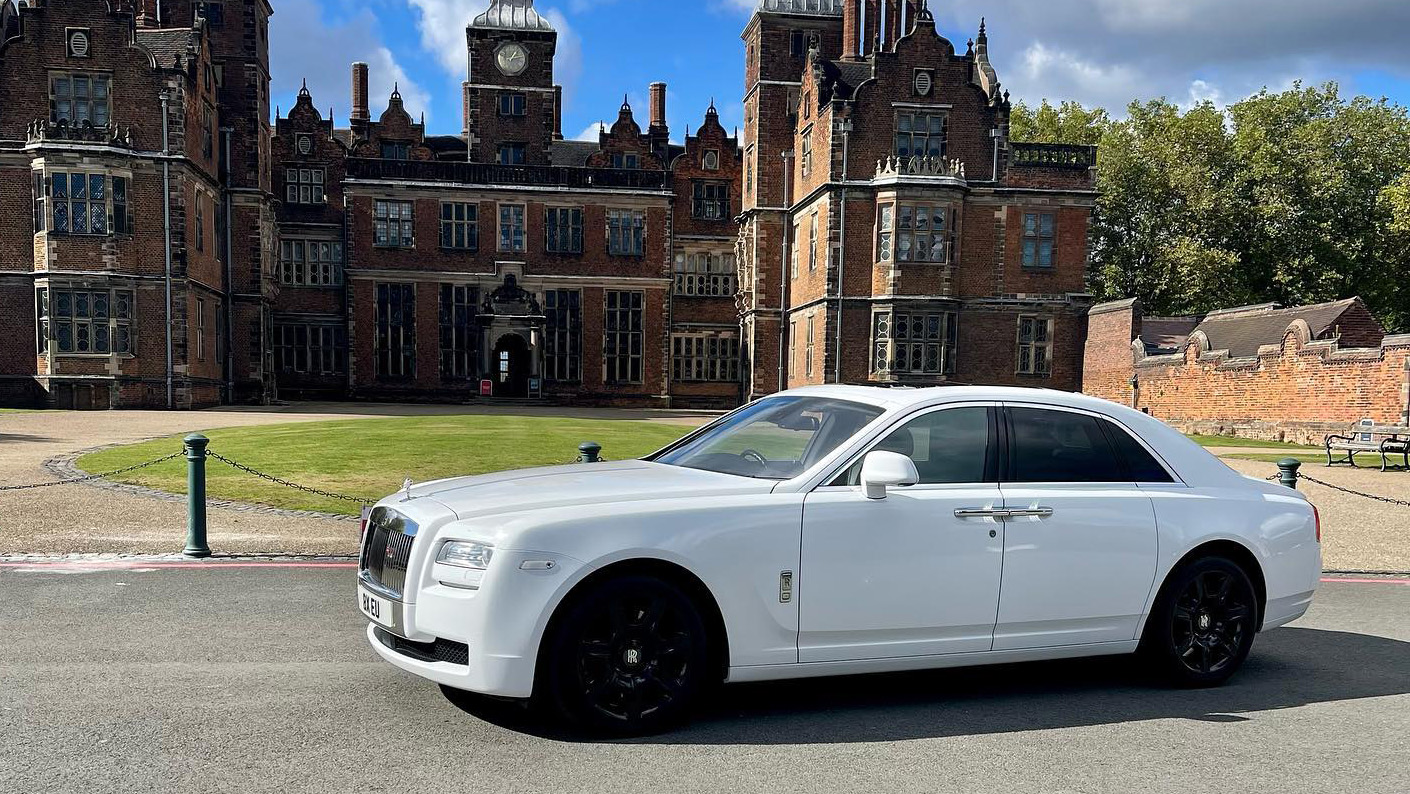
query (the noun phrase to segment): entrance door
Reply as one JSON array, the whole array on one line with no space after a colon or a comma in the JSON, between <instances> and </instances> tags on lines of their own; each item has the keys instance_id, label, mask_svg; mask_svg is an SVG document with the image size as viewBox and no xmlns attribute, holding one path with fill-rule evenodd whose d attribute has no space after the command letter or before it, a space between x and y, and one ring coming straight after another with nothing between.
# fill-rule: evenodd
<instances>
[{"instance_id":1,"label":"entrance door","mask_svg":"<svg viewBox=\"0 0 1410 794\"><path fill-rule=\"evenodd\" d=\"M997 481L997 411L983 404L937 409L908 420L871 449L905 454L914 461L920 479L916 485L891 489L883 500L868 499L858 486L862 456L831 484L815 489L805 498L800 586L799 662L818 662L918 656L991 650L1000 585L1004 526L996 516L1003 501Z\"/></svg>"},{"instance_id":2,"label":"entrance door","mask_svg":"<svg viewBox=\"0 0 1410 794\"><path fill-rule=\"evenodd\" d=\"M494 397L521 398L528 396L528 386L532 365L532 356L527 341L518 334L511 333L504 335L498 340L494 349L493 361L495 385Z\"/></svg>"}]
</instances>

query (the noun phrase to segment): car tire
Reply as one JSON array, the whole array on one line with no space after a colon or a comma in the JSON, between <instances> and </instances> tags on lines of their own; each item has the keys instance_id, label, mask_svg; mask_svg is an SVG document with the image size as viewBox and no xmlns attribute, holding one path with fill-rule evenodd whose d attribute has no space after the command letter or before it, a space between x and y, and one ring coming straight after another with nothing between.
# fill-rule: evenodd
<instances>
[{"instance_id":1,"label":"car tire","mask_svg":"<svg viewBox=\"0 0 1410 794\"><path fill-rule=\"evenodd\" d=\"M608 580L575 597L550 628L539 670L541 685L534 699L573 728L597 734L644 735L659 732L683 722L701 693L718 677L712 674L705 626L693 601L676 586L657 577L634 575Z\"/></svg>"},{"instance_id":2,"label":"car tire","mask_svg":"<svg viewBox=\"0 0 1410 794\"><path fill-rule=\"evenodd\" d=\"M1157 674L1177 686L1192 687L1211 687L1223 684L1240 668L1250 652L1258 626L1259 605L1252 581L1242 567L1226 558L1211 556L1197 559L1183 565L1167 580L1148 619L1141 643L1141 651Z\"/></svg>"}]
</instances>

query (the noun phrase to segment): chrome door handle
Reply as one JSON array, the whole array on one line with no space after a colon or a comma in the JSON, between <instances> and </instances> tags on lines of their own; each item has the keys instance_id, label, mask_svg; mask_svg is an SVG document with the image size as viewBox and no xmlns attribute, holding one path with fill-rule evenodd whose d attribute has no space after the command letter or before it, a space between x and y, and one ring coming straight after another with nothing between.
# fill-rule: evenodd
<instances>
[{"instance_id":1,"label":"chrome door handle","mask_svg":"<svg viewBox=\"0 0 1410 794\"><path fill-rule=\"evenodd\" d=\"M1054 512L1052 508L1039 507L1028 509L1011 509L1007 511L1007 517L1028 517L1047 518L1052 516Z\"/></svg>"},{"instance_id":2,"label":"chrome door handle","mask_svg":"<svg viewBox=\"0 0 1410 794\"><path fill-rule=\"evenodd\" d=\"M969 518L980 518L984 517L1003 518L1008 517L1012 512L999 508L961 508L954 511L955 516L962 519Z\"/></svg>"}]
</instances>

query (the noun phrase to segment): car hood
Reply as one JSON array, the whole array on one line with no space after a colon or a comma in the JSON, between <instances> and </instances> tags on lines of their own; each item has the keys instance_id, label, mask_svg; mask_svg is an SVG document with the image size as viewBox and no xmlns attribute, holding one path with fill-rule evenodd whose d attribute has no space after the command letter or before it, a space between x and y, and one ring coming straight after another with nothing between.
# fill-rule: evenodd
<instances>
[{"instance_id":1,"label":"car hood","mask_svg":"<svg viewBox=\"0 0 1410 794\"><path fill-rule=\"evenodd\" d=\"M412 499L429 498L445 505L460 519L537 509L720 495L770 492L778 483L774 481L748 478L643 461L632 460L597 464L584 464L509 471L492 474L443 480L412 487Z\"/></svg>"}]
</instances>

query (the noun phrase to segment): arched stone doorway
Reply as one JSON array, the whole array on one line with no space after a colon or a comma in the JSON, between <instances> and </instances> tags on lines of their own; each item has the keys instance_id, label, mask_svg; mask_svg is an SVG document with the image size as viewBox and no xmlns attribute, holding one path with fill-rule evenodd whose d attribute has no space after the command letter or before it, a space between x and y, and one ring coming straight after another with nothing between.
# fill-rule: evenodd
<instances>
[{"instance_id":1,"label":"arched stone doorway","mask_svg":"<svg viewBox=\"0 0 1410 794\"><path fill-rule=\"evenodd\" d=\"M492 368L494 384L494 396L505 398L522 398L528 396L528 385L532 369L532 354L528 341L522 336L516 333L506 333L496 341L492 355Z\"/></svg>"}]
</instances>

